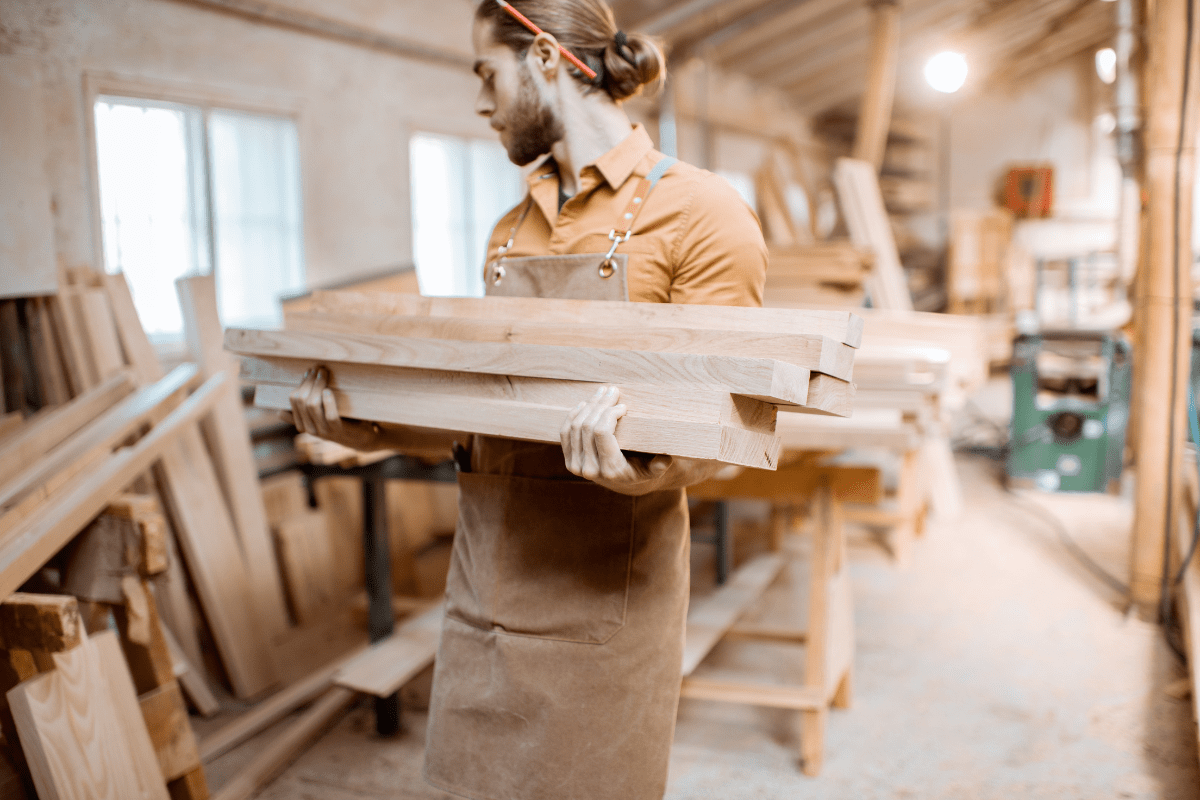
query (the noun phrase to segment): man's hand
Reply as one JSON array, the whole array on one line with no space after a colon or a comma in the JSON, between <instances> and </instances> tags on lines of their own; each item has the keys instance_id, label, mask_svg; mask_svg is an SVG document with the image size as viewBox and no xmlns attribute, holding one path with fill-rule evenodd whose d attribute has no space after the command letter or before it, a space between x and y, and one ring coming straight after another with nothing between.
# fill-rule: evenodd
<instances>
[{"instance_id":1,"label":"man's hand","mask_svg":"<svg viewBox=\"0 0 1200 800\"><path fill-rule=\"evenodd\" d=\"M384 448L379 426L369 422L341 419L333 391L328 387L329 375L326 367L315 367L307 372L299 388L290 394L291 412L281 412L281 417L302 432L335 442L359 451L369 451Z\"/></svg>"},{"instance_id":2,"label":"man's hand","mask_svg":"<svg viewBox=\"0 0 1200 800\"><path fill-rule=\"evenodd\" d=\"M589 401L581 402L569 415L560 432L567 470L618 493L636 496L667 489L680 488L706 479L720 469L720 464L701 460L659 455L647 460L637 457L627 458L618 445L615 433L616 424L627 412L626 406L619 404L619 388L612 386L601 386Z\"/></svg>"}]
</instances>

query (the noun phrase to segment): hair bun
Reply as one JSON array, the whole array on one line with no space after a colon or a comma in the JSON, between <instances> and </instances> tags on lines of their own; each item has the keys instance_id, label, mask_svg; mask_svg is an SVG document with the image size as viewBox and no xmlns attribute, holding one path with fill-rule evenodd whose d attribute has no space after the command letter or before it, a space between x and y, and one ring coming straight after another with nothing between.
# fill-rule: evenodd
<instances>
[{"instance_id":1,"label":"hair bun","mask_svg":"<svg viewBox=\"0 0 1200 800\"><path fill-rule=\"evenodd\" d=\"M655 40L641 33L626 34L619 30L604 51L604 69L601 76L604 88L617 101L636 95L644 86L656 83L661 84L665 77L665 58L661 49Z\"/></svg>"}]
</instances>

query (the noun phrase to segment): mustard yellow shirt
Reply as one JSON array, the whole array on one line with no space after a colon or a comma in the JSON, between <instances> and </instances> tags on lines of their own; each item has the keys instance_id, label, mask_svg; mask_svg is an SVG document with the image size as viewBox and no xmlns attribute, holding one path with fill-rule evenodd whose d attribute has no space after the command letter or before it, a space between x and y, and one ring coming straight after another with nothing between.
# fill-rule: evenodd
<instances>
[{"instance_id":1,"label":"mustard yellow shirt","mask_svg":"<svg viewBox=\"0 0 1200 800\"><path fill-rule=\"evenodd\" d=\"M617 250L629 256L628 285L630 301L745 306L761 306L768 254L757 217L727 181L710 172L679 161L659 181L637 217L632 237ZM518 229L508 257L603 253L610 247L609 233L615 228L625 229L622 218L638 185L663 155L654 150L650 137L639 124L625 140L582 170L579 191L558 211L559 183L557 168L552 159L528 175L529 195L498 222L488 243L488 262L496 259L531 196L534 203Z\"/></svg>"}]
</instances>

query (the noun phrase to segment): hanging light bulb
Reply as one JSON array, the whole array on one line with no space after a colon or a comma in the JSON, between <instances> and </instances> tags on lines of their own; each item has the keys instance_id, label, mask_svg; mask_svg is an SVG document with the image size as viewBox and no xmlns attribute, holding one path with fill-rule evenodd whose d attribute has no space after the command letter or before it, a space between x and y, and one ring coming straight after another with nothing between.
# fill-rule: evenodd
<instances>
[{"instance_id":1,"label":"hanging light bulb","mask_svg":"<svg viewBox=\"0 0 1200 800\"><path fill-rule=\"evenodd\" d=\"M964 54L947 51L931 57L924 68L924 76L931 87L940 92L950 94L958 91L965 83L968 72L968 65Z\"/></svg>"},{"instance_id":2,"label":"hanging light bulb","mask_svg":"<svg viewBox=\"0 0 1200 800\"><path fill-rule=\"evenodd\" d=\"M1114 48L1104 48L1097 51L1095 55L1095 65L1097 73L1101 80L1106 84L1113 84L1116 78L1117 57Z\"/></svg>"}]
</instances>

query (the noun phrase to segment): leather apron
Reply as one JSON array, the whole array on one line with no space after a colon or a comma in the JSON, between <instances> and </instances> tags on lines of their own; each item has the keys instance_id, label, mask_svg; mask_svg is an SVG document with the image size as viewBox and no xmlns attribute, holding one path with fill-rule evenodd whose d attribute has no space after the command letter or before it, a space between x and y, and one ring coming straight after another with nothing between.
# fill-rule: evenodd
<instances>
[{"instance_id":1,"label":"leather apron","mask_svg":"<svg viewBox=\"0 0 1200 800\"><path fill-rule=\"evenodd\" d=\"M663 491L635 498L619 494L568 473L560 446L475 436L467 469L461 470L459 517L446 590L447 612L435 664L424 777L436 787L475 800L660 800L664 793L678 702L688 594L690 539L684 490ZM614 252L628 238L640 206L673 159L664 159L644 178L608 253L504 259L512 238L486 272L488 294L627 300L627 256Z\"/></svg>"}]
</instances>

